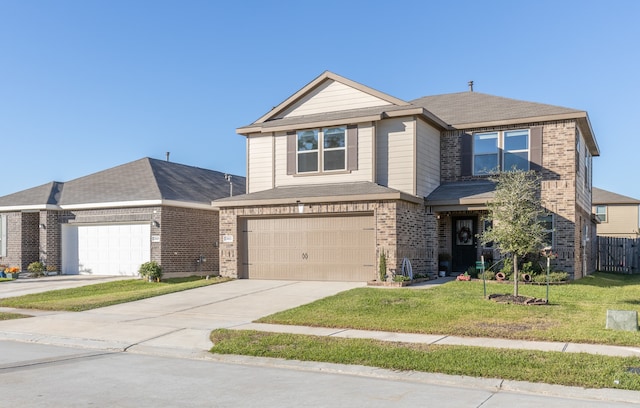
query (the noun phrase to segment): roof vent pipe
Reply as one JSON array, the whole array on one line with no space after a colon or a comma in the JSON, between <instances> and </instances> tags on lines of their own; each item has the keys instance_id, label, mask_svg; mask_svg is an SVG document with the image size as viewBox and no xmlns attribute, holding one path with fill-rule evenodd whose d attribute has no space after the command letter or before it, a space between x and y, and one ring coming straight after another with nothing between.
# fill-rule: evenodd
<instances>
[{"instance_id":1,"label":"roof vent pipe","mask_svg":"<svg viewBox=\"0 0 640 408\"><path fill-rule=\"evenodd\" d=\"M166 161L169 162L169 160L170 152L166 152Z\"/></svg>"},{"instance_id":2,"label":"roof vent pipe","mask_svg":"<svg viewBox=\"0 0 640 408\"><path fill-rule=\"evenodd\" d=\"M473 80L472 80L468 82L469 90L469 92L473 92L473 84L474 84Z\"/></svg>"}]
</instances>

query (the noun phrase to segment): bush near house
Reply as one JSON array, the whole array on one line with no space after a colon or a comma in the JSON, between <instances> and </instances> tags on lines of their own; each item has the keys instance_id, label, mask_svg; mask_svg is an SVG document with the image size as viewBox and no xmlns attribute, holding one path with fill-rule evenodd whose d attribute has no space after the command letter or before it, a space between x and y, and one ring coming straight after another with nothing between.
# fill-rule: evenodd
<instances>
[{"instance_id":1,"label":"bush near house","mask_svg":"<svg viewBox=\"0 0 640 408\"><path fill-rule=\"evenodd\" d=\"M30 263L27 268L27 271L31 273L35 277L40 277L45 275L45 267L43 263L39 261L35 261L35 262Z\"/></svg>"},{"instance_id":2,"label":"bush near house","mask_svg":"<svg viewBox=\"0 0 640 408\"><path fill-rule=\"evenodd\" d=\"M143 278L147 278L150 280L158 282L160 281L163 273L162 271L162 267L154 261L150 261L142 264L139 269L139 273Z\"/></svg>"}]
</instances>

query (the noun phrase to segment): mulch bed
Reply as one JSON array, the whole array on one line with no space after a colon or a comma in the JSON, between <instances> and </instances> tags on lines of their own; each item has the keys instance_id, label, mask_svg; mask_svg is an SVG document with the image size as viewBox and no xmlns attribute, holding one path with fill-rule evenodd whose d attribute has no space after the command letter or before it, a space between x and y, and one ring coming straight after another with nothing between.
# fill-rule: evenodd
<instances>
[{"instance_id":1,"label":"mulch bed","mask_svg":"<svg viewBox=\"0 0 640 408\"><path fill-rule=\"evenodd\" d=\"M523 296L519 296L500 294L492 294L487 297L491 300L500 303L514 304L523 305L547 305L546 300L533 297Z\"/></svg>"}]
</instances>

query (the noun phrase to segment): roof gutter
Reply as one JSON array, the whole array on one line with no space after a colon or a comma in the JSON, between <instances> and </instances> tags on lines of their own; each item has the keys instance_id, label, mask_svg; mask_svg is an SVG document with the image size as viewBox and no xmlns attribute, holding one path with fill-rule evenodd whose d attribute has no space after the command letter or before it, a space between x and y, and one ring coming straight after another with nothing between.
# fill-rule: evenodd
<instances>
[{"instance_id":1,"label":"roof gutter","mask_svg":"<svg viewBox=\"0 0 640 408\"><path fill-rule=\"evenodd\" d=\"M212 206L218 209L225 208L244 207L273 205L290 205L299 201L300 203L305 204L345 202L384 200L400 200L420 204L424 204L424 199L401 192L389 192L391 193L355 195L333 196L303 197L290 197L267 199L259 199L231 200L217 200L212 202Z\"/></svg>"}]
</instances>

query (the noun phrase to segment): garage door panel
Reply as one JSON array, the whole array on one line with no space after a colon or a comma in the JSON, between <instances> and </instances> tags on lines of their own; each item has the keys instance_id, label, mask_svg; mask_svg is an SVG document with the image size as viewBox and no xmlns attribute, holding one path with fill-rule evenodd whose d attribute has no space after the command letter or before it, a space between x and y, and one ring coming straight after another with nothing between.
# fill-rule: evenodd
<instances>
[{"instance_id":1,"label":"garage door panel","mask_svg":"<svg viewBox=\"0 0 640 408\"><path fill-rule=\"evenodd\" d=\"M141 264L150 260L150 224L118 224L116 225L67 225L63 227L63 240L62 244L63 262L63 273L79 273L101 275L114 275L137 276L138 270Z\"/></svg>"},{"instance_id":2,"label":"garage door panel","mask_svg":"<svg viewBox=\"0 0 640 408\"><path fill-rule=\"evenodd\" d=\"M243 230L243 259L244 277L266 279L325 280L352 281L360 281L372 279L375 275L375 236L373 226L373 215L357 216L305 217L297 217L262 219L246 219L242 220Z\"/></svg>"}]
</instances>

